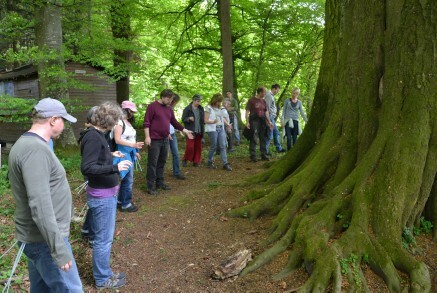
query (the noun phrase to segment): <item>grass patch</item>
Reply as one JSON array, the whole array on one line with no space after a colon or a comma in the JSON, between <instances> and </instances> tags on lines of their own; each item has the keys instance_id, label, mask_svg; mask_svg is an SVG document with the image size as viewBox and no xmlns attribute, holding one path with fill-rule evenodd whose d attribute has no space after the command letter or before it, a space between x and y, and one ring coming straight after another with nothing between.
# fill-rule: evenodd
<instances>
[{"instance_id":1,"label":"grass patch","mask_svg":"<svg viewBox=\"0 0 437 293\"><path fill-rule=\"evenodd\" d=\"M178 196L169 196L164 204L159 207L159 212L169 211L180 208L186 208L192 206L194 200L190 198L186 197Z\"/></svg>"}]
</instances>

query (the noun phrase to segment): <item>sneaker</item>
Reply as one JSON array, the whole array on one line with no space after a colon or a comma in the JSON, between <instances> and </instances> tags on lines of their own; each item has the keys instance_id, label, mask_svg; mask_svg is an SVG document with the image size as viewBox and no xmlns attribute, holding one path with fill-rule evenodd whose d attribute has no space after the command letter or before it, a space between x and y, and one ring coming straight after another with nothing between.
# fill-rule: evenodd
<instances>
[{"instance_id":1,"label":"sneaker","mask_svg":"<svg viewBox=\"0 0 437 293\"><path fill-rule=\"evenodd\" d=\"M133 204L132 203L129 207L125 208L121 208L120 211L123 212L134 212L138 211L138 207Z\"/></svg>"},{"instance_id":2,"label":"sneaker","mask_svg":"<svg viewBox=\"0 0 437 293\"><path fill-rule=\"evenodd\" d=\"M158 185L157 185L156 189L167 190L171 190L171 187L169 185L162 183L164 184Z\"/></svg>"},{"instance_id":3,"label":"sneaker","mask_svg":"<svg viewBox=\"0 0 437 293\"><path fill-rule=\"evenodd\" d=\"M119 288L125 285L126 283L125 279L117 279L109 278L105 283L101 285L96 285L97 289L112 289Z\"/></svg>"},{"instance_id":4,"label":"sneaker","mask_svg":"<svg viewBox=\"0 0 437 293\"><path fill-rule=\"evenodd\" d=\"M148 195L149 194L153 196L156 196L158 194L157 190L153 189L148 189L147 193L148 191Z\"/></svg>"},{"instance_id":5,"label":"sneaker","mask_svg":"<svg viewBox=\"0 0 437 293\"><path fill-rule=\"evenodd\" d=\"M180 174L178 175L174 175L175 178L181 180L185 180L186 178L184 175Z\"/></svg>"},{"instance_id":6,"label":"sneaker","mask_svg":"<svg viewBox=\"0 0 437 293\"><path fill-rule=\"evenodd\" d=\"M113 279L123 279L123 281L126 277L126 274L124 272L121 272L117 273L112 273L114 274L110 277Z\"/></svg>"},{"instance_id":7,"label":"sneaker","mask_svg":"<svg viewBox=\"0 0 437 293\"><path fill-rule=\"evenodd\" d=\"M182 160L182 165L183 167L187 167L187 160Z\"/></svg>"},{"instance_id":8,"label":"sneaker","mask_svg":"<svg viewBox=\"0 0 437 293\"><path fill-rule=\"evenodd\" d=\"M235 149L229 149L228 152L231 153L235 151Z\"/></svg>"},{"instance_id":9,"label":"sneaker","mask_svg":"<svg viewBox=\"0 0 437 293\"><path fill-rule=\"evenodd\" d=\"M232 168L229 164L228 162L227 164L223 165L223 169L227 171L232 171Z\"/></svg>"},{"instance_id":10,"label":"sneaker","mask_svg":"<svg viewBox=\"0 0 437 293\"><path fill-rule=\"evenodd\" d=\"M85 230L81 229L81 235L82 239L87 240L89 239L89 230Z\"/></svg>"},{"instance_id":11,"label":"sneaker","mask_svg":"<svg viewBox=\"0 0 437 293\"><path fill-rule=\"evenodd\" d=\"M207 168L212 169L217 169L217 167L215 166L213 162L208 162L207 167Z\"/></svg>"}]
</instances>

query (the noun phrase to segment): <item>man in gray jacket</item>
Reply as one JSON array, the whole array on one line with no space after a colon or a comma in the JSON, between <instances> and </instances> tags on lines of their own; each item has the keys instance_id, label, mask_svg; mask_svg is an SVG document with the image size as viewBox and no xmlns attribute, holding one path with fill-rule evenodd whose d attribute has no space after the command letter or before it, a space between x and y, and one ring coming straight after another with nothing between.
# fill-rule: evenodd
<instances>
[{"instance_id":1,"label":"man in gray jacket","mask_svg":"<svg viewBox=\"0 0 437 293\"><path fill-rule=\"evenodd\" d=\"M77 119L68 114L63 104L56 99L46 98L39 101L32 111L32 125L29 131L23 134L12 147L9 157L9 178L16 205L14 217L15 225L15 235L20 245L24 245L24 253L27 257L30 283L30 292L83 292L82 285L68 239L71 219L72 203L71 191L66 176L65 170L49 146L50 139L59 137L64 128L64 119L75 123Z\"/></svg>"},{"instance_id":2,"label":"man in gray jacket","mask_svg":"<svg viewBox=\"0 0 437 293\"><path fill-rule=\"evenodd\" d=\"M280 85L278 84L273 84L270 91L265 94L264 99L266 101L268 112L269 110L270 115L269 119L273 126L273 129L270 131L266 141L266 149L268 154L270 154L269 149L270 143L273 138L276 149L276 150L279 154L286 151L283 149L279 139L280 135L278 130L276 124L277 109L274 97L279 91L280 89Z\"/></svg>"}]
</instances>

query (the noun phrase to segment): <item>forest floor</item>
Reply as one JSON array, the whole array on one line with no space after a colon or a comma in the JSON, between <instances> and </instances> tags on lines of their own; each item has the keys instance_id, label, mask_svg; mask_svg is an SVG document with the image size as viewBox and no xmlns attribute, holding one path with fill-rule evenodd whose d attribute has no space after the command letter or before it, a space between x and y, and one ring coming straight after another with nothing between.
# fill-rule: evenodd
<instances>
[{"instance_id":1,"label":"forest floor","mask_svg":"<svg viewBox=\"0 0 437 293\"><path fill-rule=\"evenodd\" d=\"M234 277L219 281L211 278L214 269L233 254L243 249L250 249L254 257L263 251L262 241L268 236L271 218L265 217L252 221L245 219L227 217L224 212L244 204L244 197L249 189L239 184L252 175L262 171L268 166L270 162L250 162L247 156L238 156L238 152L230 156L229 161L233 168L232 173L219 168L215 170L208 169L203 165L199 167L190 166L181 168L187 180L178 180L171 176L171 157L167 163L166 182L173 188L168 191L162 191L156 196L149 196L145 190L145 171L135 173L134 202L141 208L135 213L127 213L117 212L116 229L111 258L113 271L127 273L126 286L115 291L120 292L291 292L303 285L309 277L302 267L287 277L278 281L273 280L272 276L280 271L287 262L287 253L280 255L271 263L244 277ZM72 227L72 235L70 239L83 283L85 292L96 292L92 272L92 250L79 236L81 223L74 223ZM435 243L428 237L419 237L418 242L419 257L429 266L434 293L437 289L436 282L437 256ZM383 280L376 276L367 266L362 266L372 292L389 292ZM74 202L77 212L84 206L84 194L74 194ZM280 155L274 154L272 161L282 159ZM28 287L28 279L20 287Z\"/></svg>"}]
</instances>

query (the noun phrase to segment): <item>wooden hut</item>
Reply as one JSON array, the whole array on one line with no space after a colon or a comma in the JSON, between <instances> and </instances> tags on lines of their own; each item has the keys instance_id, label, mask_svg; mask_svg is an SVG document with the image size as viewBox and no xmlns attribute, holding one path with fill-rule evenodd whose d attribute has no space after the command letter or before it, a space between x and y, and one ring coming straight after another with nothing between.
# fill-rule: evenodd
<instances>
[{"instance_id":1,"label":"wooden hut","mask_svg":"<svg viewBox=\"0 0 437 293\"><path fill-rule=\"evenodd\" d=\"M83 128L88 110L93 106L106 101L112 101L116 102L116 83L103 73L103 68L96 67L85 64L81 64L73 62L66 62L65 67L66 71L71 74L72 78L79 82L78 88L69 88L69 100L73 108L72 115L78 119L77 123L73 124L73 129L76 137L78 137L79 133ZM10 96L26 99L32 98L35 99L40 99L39 87L38 73L35 65L27 65L7 72L5 71L0 71L0 95L6 94ZM23 132L29 128L30 123L20 123L0 122L0 139L9 143L15 142Z\"/></svg>"}]
</instances>

